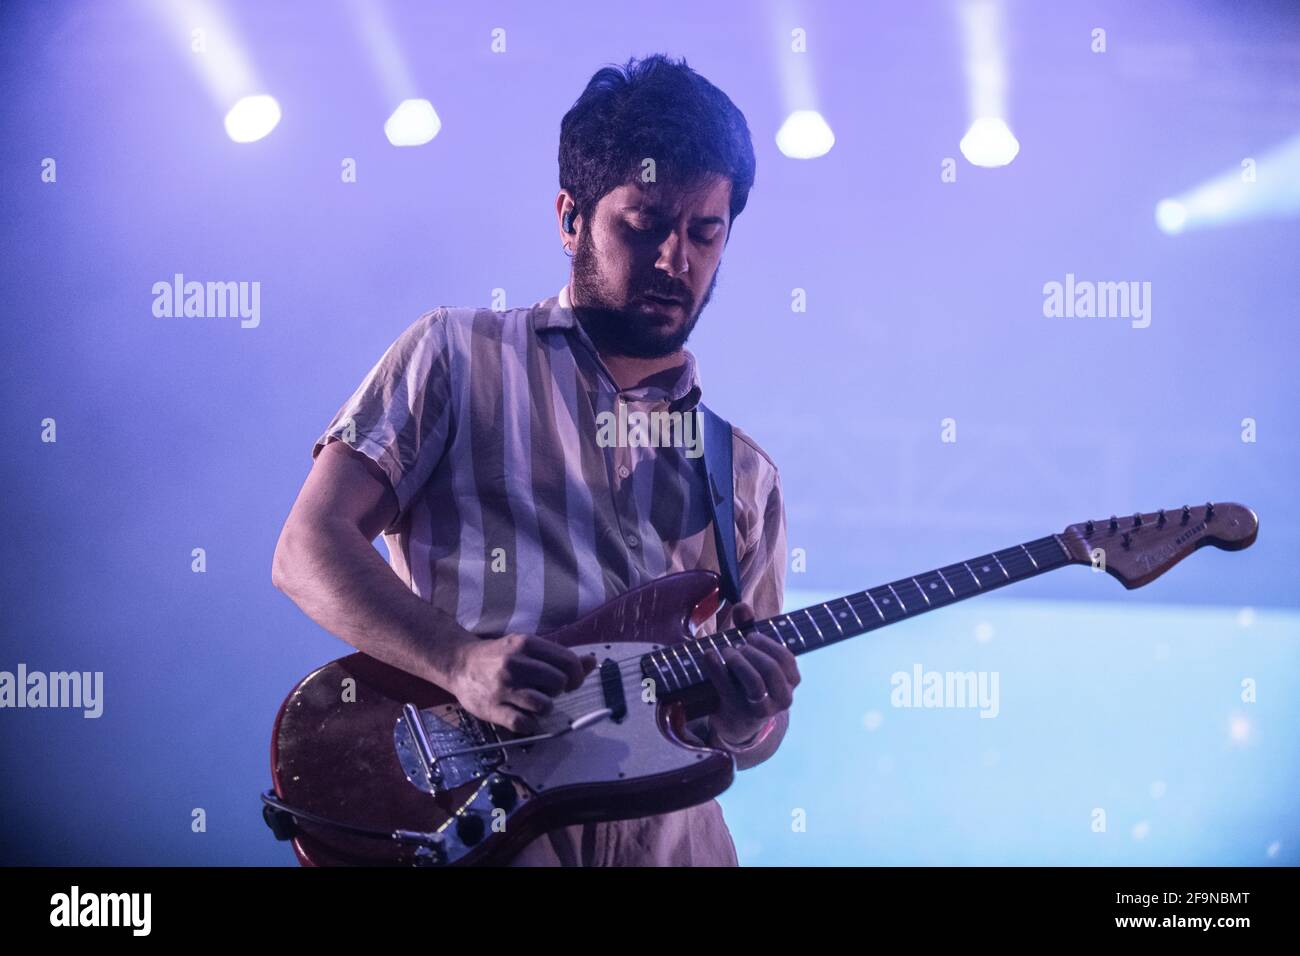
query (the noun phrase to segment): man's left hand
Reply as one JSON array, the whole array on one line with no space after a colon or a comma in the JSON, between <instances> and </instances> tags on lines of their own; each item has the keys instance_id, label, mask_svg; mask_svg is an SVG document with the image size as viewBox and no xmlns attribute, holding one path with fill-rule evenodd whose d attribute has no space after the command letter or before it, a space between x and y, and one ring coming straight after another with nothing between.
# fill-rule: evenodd
<instances>
[{"instance_id":1,"label":"man's left hand","mask_svg":"<svg viewBox=\"0 0 1300 956\"><path fill-rule=\"evenodd\" d=\"M745 643L738 648L724 647L722 653L712 649L703 655L704 668L720 699L719 709L709 718L714 734L723 740L740 744L753 738L775 714L787 710L792 704L794 689L801 680L794 655L779 642L747 626L755 621L752 609L747 604L737 604L733 612L733 621L743 630Z\"/></svg>"}]
</instances>

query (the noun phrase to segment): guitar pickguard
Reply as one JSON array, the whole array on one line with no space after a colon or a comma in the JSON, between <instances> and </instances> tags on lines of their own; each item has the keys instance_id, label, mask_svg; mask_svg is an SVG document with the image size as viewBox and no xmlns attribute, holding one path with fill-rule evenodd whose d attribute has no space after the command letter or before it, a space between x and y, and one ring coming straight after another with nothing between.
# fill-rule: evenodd
<instances>
[{"instance_id":1,"label":"guitar pickguard","mask_svg":"<svg viewBox=\"0 0 1300 956\"><path fill-rule=\"evenodd\" d=\"M650 643L622 643L577 646L570 648L580 656L593 653L599 662L609 658L624 662L623 691L628 713L619 723L607 718L589 727L519 749L508 749L498 771L516 777L536 794L544 793L558 788L588 784L609 784L674 773L710 756L713 751L670 740L660 729L658 706L652 695L644 694L639 670L631 665L643 655L662 646ZM602 706L600 671L598 667L578 690L557 697L553 717L572 720Z\"/></svg>"}]
</instances>

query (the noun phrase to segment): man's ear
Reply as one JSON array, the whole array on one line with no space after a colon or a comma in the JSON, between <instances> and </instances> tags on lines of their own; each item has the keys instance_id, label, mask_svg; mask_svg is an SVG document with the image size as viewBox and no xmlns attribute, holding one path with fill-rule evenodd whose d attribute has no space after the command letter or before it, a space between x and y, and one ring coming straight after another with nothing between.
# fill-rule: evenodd
<instances>
[{"instance_id":1,"label":"man's ear","mask_svg":"<svg viewBox=\"0 0 1300 956\"><path fill-rule=\"evenodd\" d=\"M557 197L556 204L557 213L563 223L565 205L573 204L574 211L572 218L576 230L578 216L576 209L576 202L571 194L566 190L561 190ZM564 233L563 225L560 230ZM564 232L567 236L572 233Z\"/></svg>"}]
</instances>

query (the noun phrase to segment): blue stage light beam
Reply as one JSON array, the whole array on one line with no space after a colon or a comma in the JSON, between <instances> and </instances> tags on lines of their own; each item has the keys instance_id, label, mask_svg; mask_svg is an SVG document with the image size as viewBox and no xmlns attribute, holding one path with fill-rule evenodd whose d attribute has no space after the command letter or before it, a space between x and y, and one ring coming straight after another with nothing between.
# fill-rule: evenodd
<instances>
[{"instance_id":1,"label":"blue stage light beam","mask_svg":"<svg viewBox=\"0 0 1300 956\"><path fill-rule=\"evenodd\" d=\"M1161 199L1155 207L1155 224L1164 234L1175 235L1187 231L1269 218L1288 218L1300 215L1300 134L1267 151L1263 156L1243 158L1239 165L1181 194Z\"/></svg>"},{"instance_id":2,"label":"blue stage light beam","mask_svg":"<svg viewBox=\"0 0 1300 956\"><path fill-rule=\"evenodd\" d=\"M771 21L776 42L775 53L786 117L775 135L776 145L782 154L791 159L813 159L826 155L836 143L830 124L818 108L812 61L818 40L816 35L809 36L796 4L781 1L772 6Z\"/></svg>"},{"instance_id":3,"label":"blue stage light beam","mask_svg":"<svg viewBox=\"0 0 1300 956\"><path fill-rule=\"evenodd\" d=\"M261 90L250 60L221 8L207 0L153 0L152 6L175 33L186 37L190 63L217 110L224 116L225 131L235 143L248 143L265 138L278 124L282 115L279 104L273 97Z\"/></svg>"},{"instance_id":4,"label":"blue stage light beam","mask_svg":"<svg viewBox=\"0 0 1300 956\"><path fill-rule=\"evenodd\" d=\"M350 0L348 5L357 24L359 33L368 51L387 100L398 104L384 123L385 136L392 145L402 147L423 145L435 138L441 128L442 123L431 101L421 96L395 32L380 3L375 0Z\"/></svg>"},{"instance_id":5,"label":"blue stage light beam","mask_svg":"<svg viewBox=\"0 0 1300 956\"><path fill-rule=\"evenodd\" d=\"M960 151L971 164L983 167L996 167L1008 165L1019 152L1020 146L1007 121L1009 80L1005 52L1004 8L1001 0L964 0L958 8L961 25L969 99L969 112L971 124L959 143Z\"/></svg>"}]
</instances>

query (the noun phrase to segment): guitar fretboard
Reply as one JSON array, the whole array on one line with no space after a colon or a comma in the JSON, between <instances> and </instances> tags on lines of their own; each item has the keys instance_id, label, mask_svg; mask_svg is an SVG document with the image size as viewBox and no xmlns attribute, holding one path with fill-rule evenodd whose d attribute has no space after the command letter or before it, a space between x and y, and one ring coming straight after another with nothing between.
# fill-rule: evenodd
<instances>
[{"instance_id":1,"label":"guitar fretboard","mask_svg":"<svg viewBox=\"0 0 1300 956\"><path fill-rule=\"evenodd\" d=\"M1070 556L1058 536L1052 535L1029 542L757 622L660 649L641 658L641 672L670 696L709 682L698 658L707 652L745 644L747 634L760 633L779 641L795 655L811 651L1072 563Z\"/></svg>"}]
</instances>

